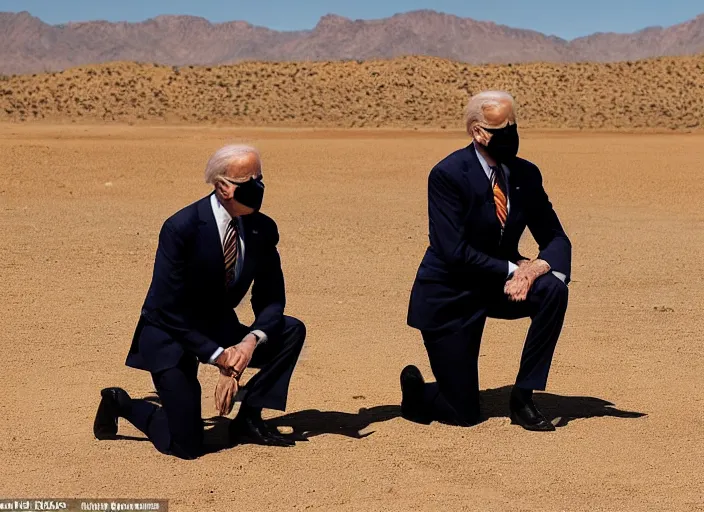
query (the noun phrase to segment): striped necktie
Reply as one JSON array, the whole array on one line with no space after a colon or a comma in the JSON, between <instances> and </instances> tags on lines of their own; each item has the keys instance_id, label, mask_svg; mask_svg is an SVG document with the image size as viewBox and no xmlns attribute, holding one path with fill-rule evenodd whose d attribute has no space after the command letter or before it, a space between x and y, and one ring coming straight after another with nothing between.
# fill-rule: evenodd
<instances>
[{"instance_id":1,"label":"striped necktie","mask_svg":"<svg viewBox=\"0 0 704 512\"><path fill-rule=\"evenodd\" d=\"M236 275L235 276L237 257L238 257L239 247L238 220L236 219L232 219L227 227L223 244L226 278L226 283L231 284L235 281Z\"/></svg>"},{"instance_id":2,"label":"striped necktie","mask_svg":"<svg viewBox=\"0 0 704 512\"><path fill-rule=\"evenodd\" d=\"M491 171L490 180L493 191L497 216L501 224L502 228L505 226L508 214L507 199L504 191L505 189L505 183L503 169L499 166L490 166Z\"/></svg>"}]
</instances>

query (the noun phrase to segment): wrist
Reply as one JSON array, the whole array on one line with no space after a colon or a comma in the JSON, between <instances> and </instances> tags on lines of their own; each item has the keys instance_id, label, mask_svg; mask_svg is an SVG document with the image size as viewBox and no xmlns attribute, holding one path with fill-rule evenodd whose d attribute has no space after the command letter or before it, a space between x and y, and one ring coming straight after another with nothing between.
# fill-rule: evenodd
<instances>
[{"instance_id":1,"label":"wrist","mask_svg":"<svg viewBox=\"0 0 704 512\"><path fill-rule=\"evenodd\" d=\"M244 337L240 343L240 345L245 346L243 347L251 348L253 351L255 347L256 349L257 343L257 338L251 333Z\"/></svg>"},{"instance_id":2,"label":"wrist","mask_svg":"<svg viewBox=\"0 0 704 512\"><path fill-rule=\"evenodd\" d=\"M549 263L544 260L538 259L536 259L535 262L536 268L539 274L539 275L543 275L547 273L551 270L551 265L550 267Z\"/></svg>"},{"instance_id":3,"label":"wrist","mask_svg":"<svg viewBox=\"0 0 704 512\"><path fill-rule=\"evenodd\" d=\"M225 365L226 355L225 351L224 351L220 353L220 355L214 360L214 364L222 369Z\"/></svg>"}]
</instances>

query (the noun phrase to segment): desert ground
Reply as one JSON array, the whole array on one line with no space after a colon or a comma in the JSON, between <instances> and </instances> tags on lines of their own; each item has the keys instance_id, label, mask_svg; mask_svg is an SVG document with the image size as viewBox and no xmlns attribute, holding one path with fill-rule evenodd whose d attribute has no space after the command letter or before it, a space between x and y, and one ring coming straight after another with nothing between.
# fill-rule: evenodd
<instances>
[{"instance_id":1,"label":"desert ground","mask_svg":"<svg viewBox=\"0 0 704 512\"><path fill-rule=\"evenodd\" d=\"M345 511L470 510L575 510L579 511L704 510L703 316L704 183L701 179L704 134L626 134L523 131L521 154L541 166L547 190L574 244L574 268L567 319L552 368L548 390L535 399L560 428L549 434L531 433L509 424L506 392L515 377L527 321L488 321L479 361L486 421L472 428L414 424L400 417L399 371L412 362L433 380L419 333L405 325L408 292L427 242L426 177L434 162L468 142L461 132L439 131L249 129L245 128L9 123L0 125L0 262L3 371L0 405L0 495L7 497L130 497L171 499L170 510L341 510ZM293 378L287 413L267 413L285 431L308 438L289 449L223 445L226 421L216 417L212 396L217 374L213 367L200 367L209 445L222 448L193 462L159 454L140 432L121 422L121 441L95 441L92 423L102 386L120 385L137 397L154 396L149 375L123 365L150 276L159 227L171 213L209 193L202 174L209 154L226 142L252 142L262 151L267 189L263 210L278 221L288 296L287 313L305 320L308 340ZM535 245L527 234L524 252L534 255ZM252 317L245 304L239 308L245 319Z\"/></svg>"}]
</instances>

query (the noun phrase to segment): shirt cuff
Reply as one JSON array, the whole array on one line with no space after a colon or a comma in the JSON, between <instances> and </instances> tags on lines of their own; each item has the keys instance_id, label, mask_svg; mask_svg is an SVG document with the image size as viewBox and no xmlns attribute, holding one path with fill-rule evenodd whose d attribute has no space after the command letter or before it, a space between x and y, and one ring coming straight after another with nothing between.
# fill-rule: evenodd
<instances>
[{"instance_id":1,"label":"shirt cuff","mask_svg":"<svg viewBox=\"0 0 704 512\"><path fill-rule=\"evenodd\" d=\"M224 352L224 348L220 347L219 346L217 350L213 353L208 362L210 364L214 364L217 358Z\"/></svg>"},{"instance_id":2,"label":"shirt cuff","mask_svg":"<svg viewBox=\"0 0 704 512\"><path fill-rule=\"evenodd\" d=\"M257 343L257 347L261 344L265 343L269 340L267 336L263 331L259 330L254 330L250 332L252 333L250 334L255 334L259 339Z\"/></svg>"},{"instance_id":3,"label":"shirt cuff","mask_svg":"<svg viewBox=\"0 0 704 512\"><path fill-rule=\"evenodd\" d=\"M510 261L508 263L508 272L507 276L511 276L513 273L518 267L516 264Z\"/></svg>"},{"instance_id":4,"label":"shirt cuff","mask_svg":"<svg viewBox=\"0 0 704 512\"><path fill-rule=\"evenodd\" d=\"M567 276L563 273L556 271L552 271L553 275L554 275L564 283L566 282L566 278Z\"/></svg>"}]
</instances>

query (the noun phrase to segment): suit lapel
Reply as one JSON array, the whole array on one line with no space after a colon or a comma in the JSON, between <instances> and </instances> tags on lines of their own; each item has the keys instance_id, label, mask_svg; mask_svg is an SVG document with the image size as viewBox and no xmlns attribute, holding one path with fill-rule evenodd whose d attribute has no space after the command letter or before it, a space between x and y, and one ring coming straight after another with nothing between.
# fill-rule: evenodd
<instances>
[{"instance_id":1,"label":"suit lapel","mask_svg":"<svg viewBox=\"0 0 704 512\"><path fill-rule=\"evenodd\" d=\"M213 288L224 290L225 285L224 258L222 248L222 244L210 201L210 195L198 202L199 223L199 234L200 242L197 249L199 256L199 261L203 267L201 272L211 280Z\"/></svg>"},{"instance_id":2,"label":"suit lapel","mask_svg":"<svg viewBox=\"0 0 704 512\"><path fill-rule=\"evenodd\" d=\"M481 195L493 201L493 194L490 182L477 156L473 143L466 148L468 155L468 177L471 187Z\"/></svg>"},{"instance_id":3,"label":"suit lapel","mask_svg":"<svg viewBox=\"0 0 704 512\"><path fill-rule=\"evenodd\" d=\"M486 212L487 203L491 204L491 213L487 213L495 227L498 239L501 228L500 222L495 212L494 196L490 181L485 172L477 156L473 143L466 148L468 152L468 170L467 175L471 189L475 191L478 195L484 199L481 209Z\"/></svg>"},{"instance_id":4,"label":"suit lapel","mask_svg":"<svg viewBox=\"0 0 704 512\"><path fill-rule=\"evenodd\" d=\"M506 164L509 169L508 183L510 207L507 219L506 226L507 227L518 219L523 214L523 200L520 179L519 160L515 160L509 164Z\"/></svg>"}]
</instances>

